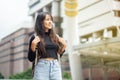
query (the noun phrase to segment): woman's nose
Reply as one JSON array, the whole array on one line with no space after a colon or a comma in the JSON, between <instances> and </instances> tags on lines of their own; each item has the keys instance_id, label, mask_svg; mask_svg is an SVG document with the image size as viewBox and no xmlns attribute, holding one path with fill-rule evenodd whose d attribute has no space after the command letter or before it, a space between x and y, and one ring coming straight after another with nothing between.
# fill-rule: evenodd
<instances>
[{"instance_id":1,"label":"woman's nose","mask_svg":"<svg viewBox=\"0 0 120 80\"><path fill-rule=\"evenodd\" d=\"M50 24L52 24L52 21L49 21Z\"/></svg>"}]
</instances>

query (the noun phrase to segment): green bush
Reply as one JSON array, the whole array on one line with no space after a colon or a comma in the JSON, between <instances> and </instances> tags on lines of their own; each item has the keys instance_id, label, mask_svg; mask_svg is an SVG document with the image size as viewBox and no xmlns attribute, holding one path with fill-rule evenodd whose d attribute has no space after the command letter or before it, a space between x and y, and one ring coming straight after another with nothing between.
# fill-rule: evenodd
<instances>
[{"instance_id":1,"label":"green bush","mask_svg":"<svg viewBox=\"0 0 120 80\"><path fill-rule=\"evenodd\" d=\"M71 77L70 73L64 71L63 74L63 78L66 79L71 79Z\"/></svg>"},{"instance_id":2,"label":"green bush","mask_svg":"<svg viewBox=\"0 0 120 80\"><path fill-rule=\"evenodd\" d=\"M32 79L32 69L31 68L25 71L25 72L13 75L10 76L9 79ZM63 73L63 78L66 79L71 79L71 77L70 73L69 73L65 71Z\"/></svg>"},{"instance_id":3,"label":"green bush","mask_svg":"<svg viewBox=\"0 0 120 80\"><path fill-rule=\"evenodd\" d=\"M32 69L31 68L25 71L25 72L14 75L12 75L8 78L11 79L32 79Z\"/></svg>"},{"instance_id":4,"label":"green bush","mask_svg":"<svg viewBox=\"0 0 120 80\"><path fill-rule=\"evenodd\" d=\"M4 77L0 72L0 79L4 79Z\"/></svg>"}]
</instances>

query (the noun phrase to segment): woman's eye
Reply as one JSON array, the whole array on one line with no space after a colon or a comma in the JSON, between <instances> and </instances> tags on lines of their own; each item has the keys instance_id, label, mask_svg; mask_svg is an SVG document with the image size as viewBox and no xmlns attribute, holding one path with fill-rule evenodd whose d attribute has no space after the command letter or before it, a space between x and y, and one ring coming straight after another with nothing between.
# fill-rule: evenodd
<instances>
[{"instance_id":1,"label":"woman's eye","mask_svg":"<svg viewBox=\"0 0 120 80\"><path fill-rule=\"evenodd\" d=\"M52 21L52 19L51 18L47 18L44 20L48 21Z\"/></svg>"},{"instance_id":2,"label":"woman's eye","mask_svg":"<svg viewBox=\"0 0 120 80\"><path fill-rule=\"evenodd\" d=\"M48 21L50 19L45 19Z\"/></svg>"}]
</instances>

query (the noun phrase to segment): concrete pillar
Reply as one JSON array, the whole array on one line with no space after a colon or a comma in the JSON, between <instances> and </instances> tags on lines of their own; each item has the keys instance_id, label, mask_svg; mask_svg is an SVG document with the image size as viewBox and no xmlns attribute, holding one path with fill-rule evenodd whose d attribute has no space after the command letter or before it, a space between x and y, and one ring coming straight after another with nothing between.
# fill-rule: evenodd
<instances>
[{"instance_id":1,"label":"concrete pillar","mask_svg":"<svg viewBox=\"0 0 120 80\"><path fill-rule=\"evenodd\" d=\"M9 75L13 75L14 73L14 62L11 61L14 59L14 54L13 56L14 51L13 46L14 48L14 41L13 38L10 42L11 44L10 48L11 47L10 51L11 49L10 54L10 71Z\"/></svg>"},{"instance_id":2,"label":"concrete pillar","mask_svg":"<svg viewBox=\"0 0 120 80\"><path fill-rule=\"evenodd\" d=\"M77 22L78 24L77 20L78 22L77 17L77 8L76 10L77 6L77 0L66 0L65 3L65 15L66 15L64 19L65 23L64 27L66 27L65 31L67 35L67 43L68 53L69 57L70 67L72 78L72 80L83 80L82 76L81 63L80 56L76 54L74 54L73 45L78 45L79 43L78 29Z\"/></svg>"},{"instance_id":3,"label":"concrete pillar","mask_svg":"<svg viewBox=\"0 0 120 80\"><path fill-rule=\"evenodd\" d=\"M81 66L80 57L78 55L69 53L69 57L70 67L72 78L72 80L83 80L82 77L82 73Z\"/></svg>"},{"instance_id":4,"label":"concrete pillar","mask_svg":"<svg viewBox=\"0 0 120 80\"><path fill-rule=\"evenodd\" d=\"M49 10L46 6L43 8L43 12L49 12Z\"/></svg>"},{"instance_id":5,"label":"concrete pillar","mask_svg":"<svg viewBox=\"0 0 120 80\"><path fill-rule=\"evenodd\" d=\"M51 10L52 14L53 17L60 16L60 1L62 0L54 0L52 3L52 10L51 8L52 12Z\"/></svg>"},{"instance_id":6,"label":"concrete pillar","mask_svg":"<svg viewBox=\"0 0 120 80\"><path fill-rule=\"evenodd\" d=\"M72 18L67 17L65 20L66 21L66 25L64 26L67 26L67 30L66 28L67 32L66 30L67 34L67 44L69 56L70 67L72 78L72 80L82 80L82 76L81 63L80 56L76 54L73 54L74 51L73 50L72 46L74 45L78 45L79 41L78 35L76 34L78 34L77 29L78 31L77 26L76 21L77 23L76 17Z\"/></svg>"},{"instance_id":7,"label":"concrete pillar","mask_svg":"<svg viewBox=\"0 0 120 80\"><path fill-rule=\"evenodd\" d=\"M62 36L62 32L61 23L62 22L61 13L60 4L61 6L61 0L54 0L52 3L52 7L51 11L53 18L55 26L55 27L57 34L60 34L58 35Z\"/></svg>"},{"instance_id":8,"label":"concrete pillar","mask_svg":"<svg viewBox=\"0 0 120 80\"><path fill-rule=\"evenodd\" d=\"M120 36L120 0L113 0L113 9L112 9L114 13L114 24L116 27L118 32L118 36Z\"/></svg>"},{"instance_id":9,"label":"concrete pillar","mask_svg":"<svg viewBox=\"0 0 120 80\"><path fill-rule=\"evenodd\" d=\"M108 75L107 71L108 69L107 68L103 68L104 73L103 76L104 76L104 80L108 80Z\"/></svg>"},{"instance_id":10,"label":"concrete pillar","mask_svg":"<svg viewBox=\"0 0 120 80\"><path fill-rule=\"evenodd\" d=\"M89 80L92 80L92 68L90 66L89 71Z\"/></svg>"},{"instance_id":11,"label":"concrete pillar","mask_svg":"<svg viewBox=\"0 0 120 80\"><path fill-rule=\"evenodd\" d=\"M113 20L114 19L113 25L114 24L116 26L118 33L117 35L120 36L120 17L114 16Z\"/></svg>"}]
</instances>

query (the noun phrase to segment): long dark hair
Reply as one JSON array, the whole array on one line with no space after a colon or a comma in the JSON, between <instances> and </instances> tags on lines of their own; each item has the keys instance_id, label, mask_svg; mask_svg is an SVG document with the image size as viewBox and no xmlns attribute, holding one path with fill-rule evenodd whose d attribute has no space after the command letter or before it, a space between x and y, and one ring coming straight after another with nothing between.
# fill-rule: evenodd
<instances>
[{"instance_id":1,"label":"long dark hair","mask_svg":"<svg viewBox=\"0 0 120 80\"><path fill-rule=\"evenodd\" d=\"M53 18L50 13L46 12L42 12L38 14L36 19L35 28L35 33L38 34L36 35L40 37L40 42L37 44L38 52L39 55L44 55L46 53L45 46L44 38L45 36L45 32L43 24L44 18L45 20L46 15L50 15L53 22ZM53 29L53 28L49 30L49 36L51 41L56 43L58 45L58 49L59 51L59 46L58 37L56 35L55 31Z\"/></svg>"}]
</instances>

